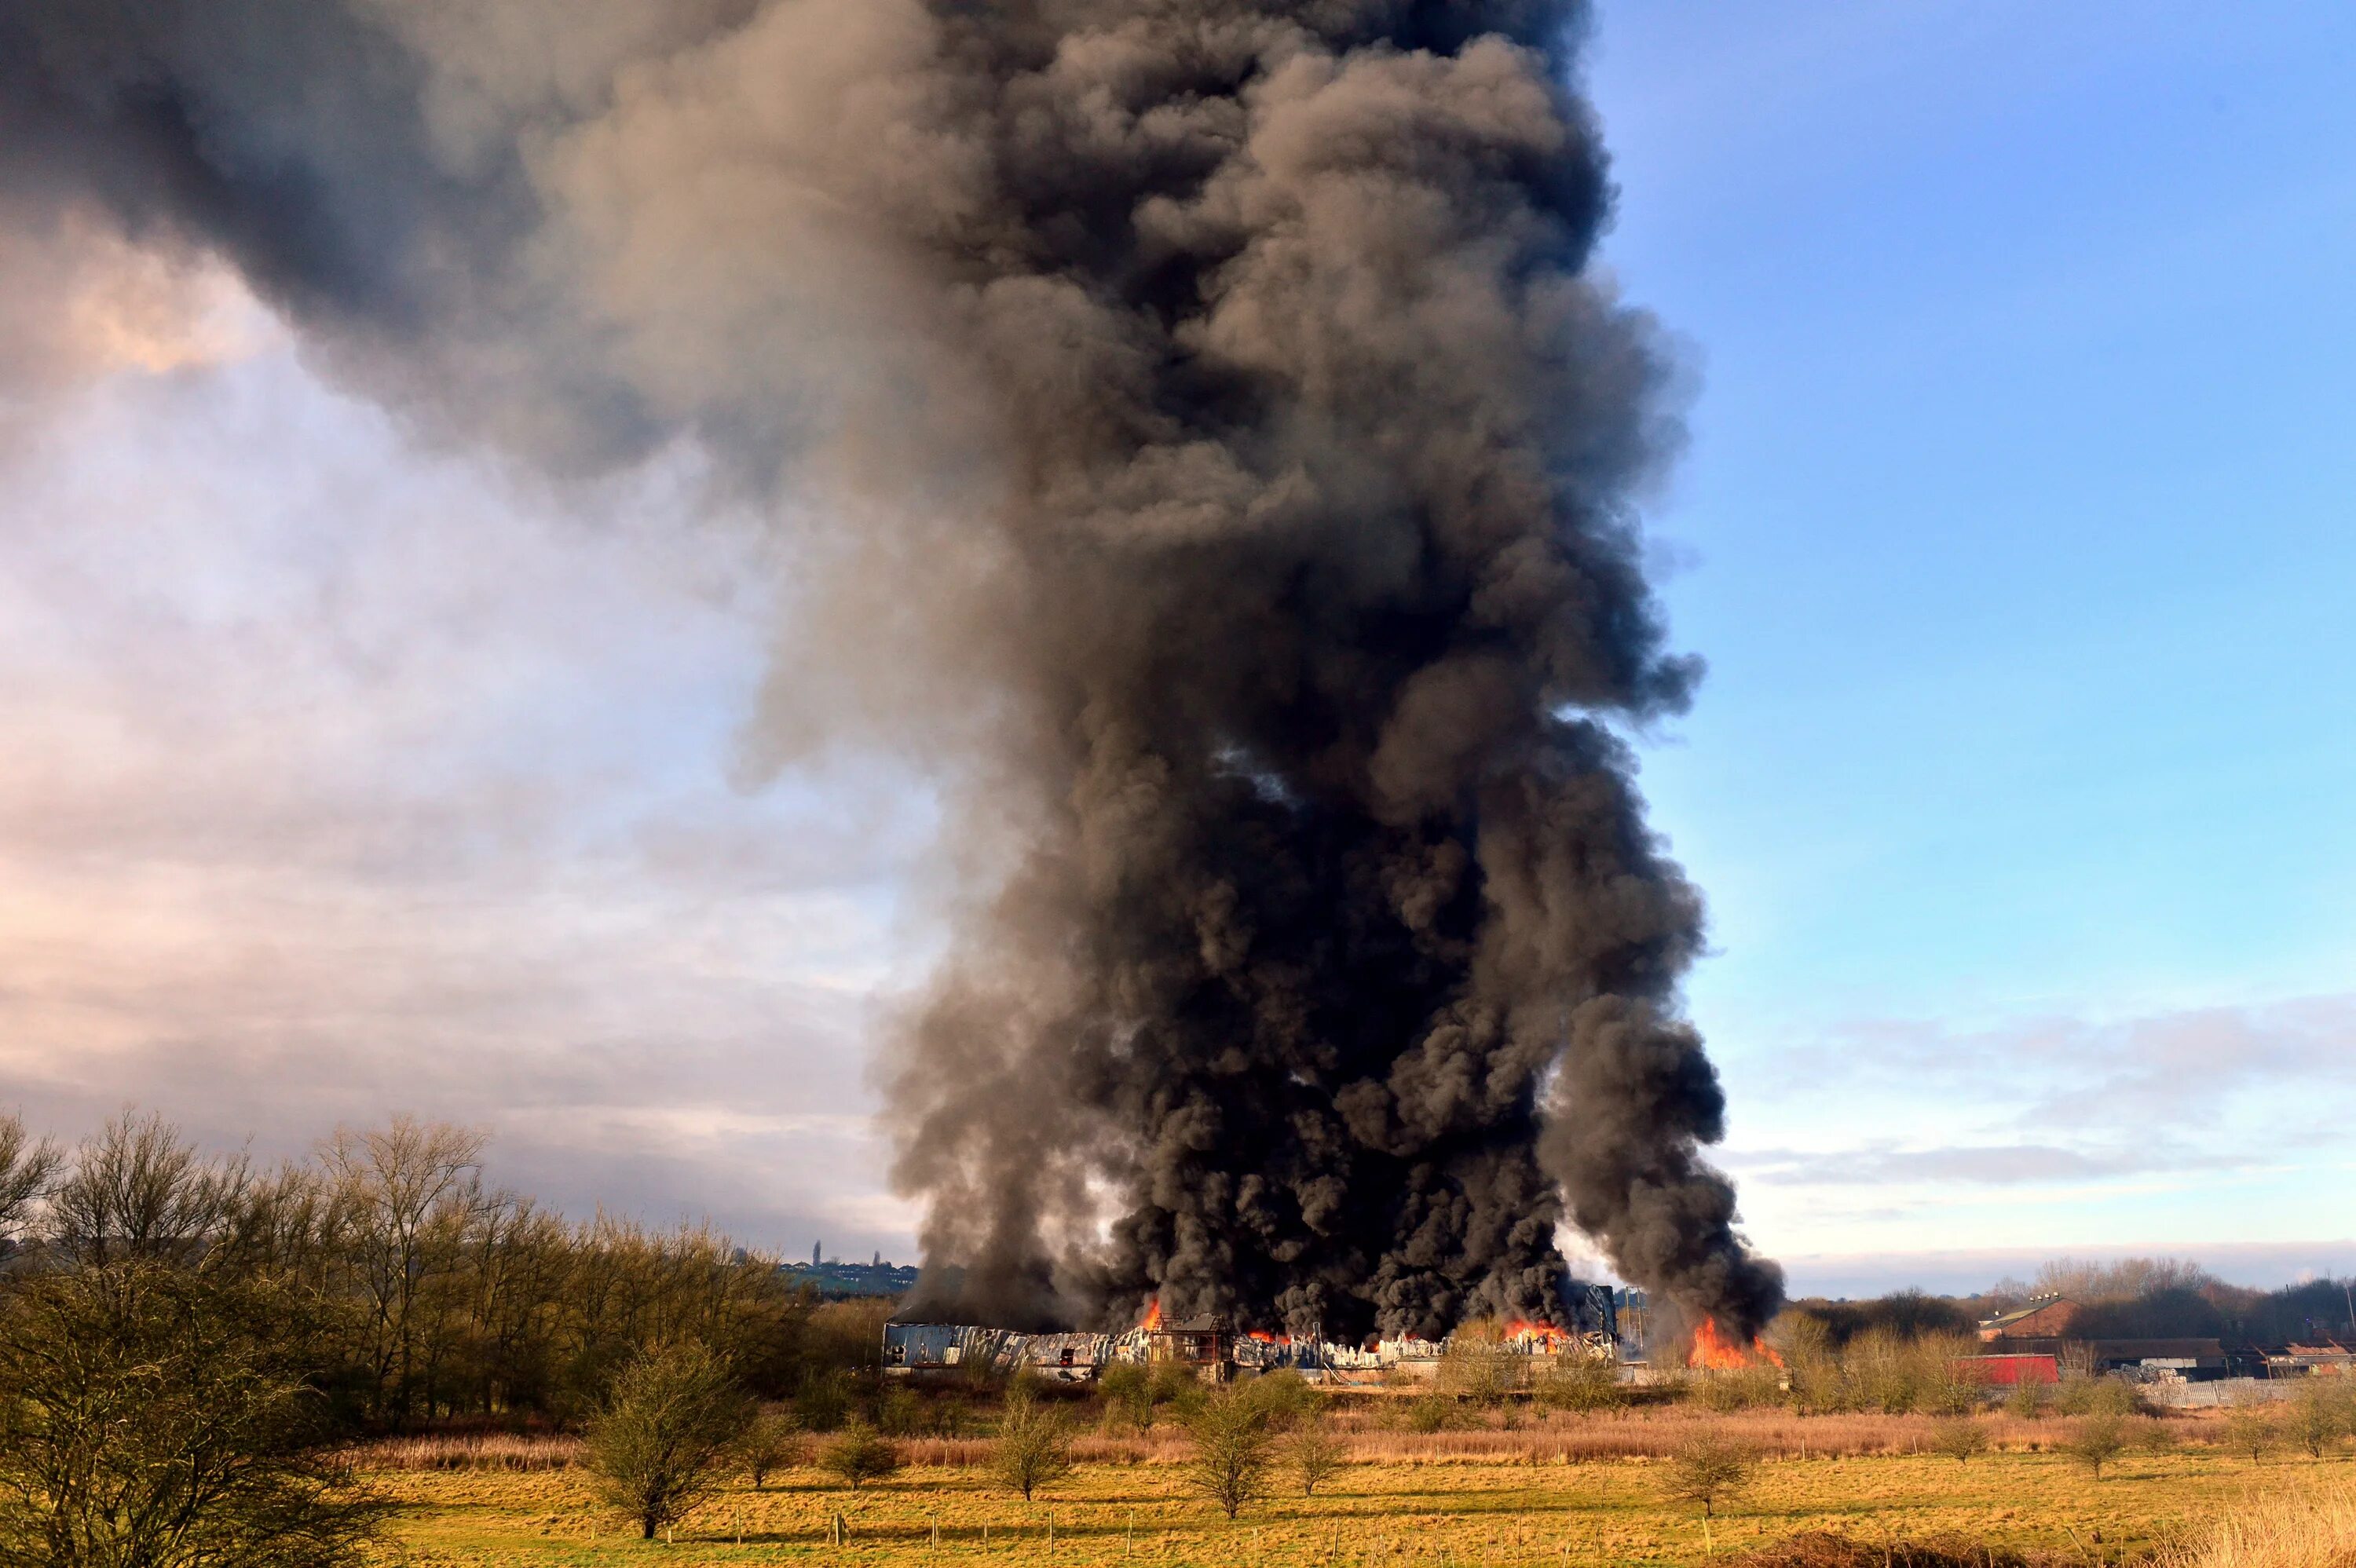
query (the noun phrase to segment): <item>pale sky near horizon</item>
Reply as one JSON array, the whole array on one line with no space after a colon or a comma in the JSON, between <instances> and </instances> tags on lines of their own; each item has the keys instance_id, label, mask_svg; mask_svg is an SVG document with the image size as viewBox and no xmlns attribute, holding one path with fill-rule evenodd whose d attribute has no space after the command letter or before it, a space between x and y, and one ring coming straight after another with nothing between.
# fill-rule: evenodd
<instances>
[{"instance_id":1,"label":"pale sky near horizon","mask_svg":"<svg viewBox=\"0 0 2356 1568\"><path fill-rule=\"evenodd\" d=\"M2321 4L2251 9L1810 5L1610 1L1589 68L1623 191L1605 263L1687 347L1692 445L1647 516L1676 642L1711 663L1695 711L1650 739L1644 782L1658 823L1711 901L1713 946L1688 991L1727 1081L1747 1231L1807 1289L1974 1288L2058 1252L2178 1252L2253 1283L2354 1270L2356 758L2356 537L2346 525L2356 461L2354 19ZM400 1109L486 1126L495 1178L573 1210L705 1216L785 1253L910 1253L911 1213L888 1194L860 1046L880 1004L924 971L930 803L907 781L873 771L761 777L737 742L770 643L772 548L746 517L684 518L691 454L598 491L556 490L466 454L420 451L391 416L336 389L230 280L153 278L119 254L91 260L71 325L82 362L17 418L0 405L0 1091L40 1126L72 1136L129 1102L270 1156Z\"/></svg>"}]
</instances>

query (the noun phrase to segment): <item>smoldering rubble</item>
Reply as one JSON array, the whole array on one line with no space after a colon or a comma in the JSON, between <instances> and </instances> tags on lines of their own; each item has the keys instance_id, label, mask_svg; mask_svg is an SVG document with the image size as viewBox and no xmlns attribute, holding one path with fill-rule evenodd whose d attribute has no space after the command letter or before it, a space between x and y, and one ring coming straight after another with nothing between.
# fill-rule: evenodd
<instances>
[{"instance_id":1,"label":"smoldering rubble","mask_svg":"<svg viewBox=\"0 0 2356 1568\"><path fill-rule=\"evenodd\" d=\"M890 747L940 781L951 946L880 1050L901 1190L920 1197L939 1306L1007 1327L1126 1324L1143 1306L1332 1334L1435 1334L1471 1314L1551 1317L1561 1225L1592 1237L1622 1273L1747 1336L1780 1299L1780 1275L1738 1237L1733 1189L1699 1153L1724 1133L1723 1094L1676 989L1703 937L1702 902L1645 823L1628 736L1687 705L1700 667L1671 652L1644 577L1632 496L1676 444L1660 335L1591 266L1612 197L1594 116L1576 90L1582 8L1558 0L62 0L0 11L0 217L30 229L100 220L140 245L225 257L340 379L399 408L423 441L486 443L555 475L594 475L686 444L790 530L794 603L747 753L775 769L834 745Z\"/></svg>"}]
</instances>

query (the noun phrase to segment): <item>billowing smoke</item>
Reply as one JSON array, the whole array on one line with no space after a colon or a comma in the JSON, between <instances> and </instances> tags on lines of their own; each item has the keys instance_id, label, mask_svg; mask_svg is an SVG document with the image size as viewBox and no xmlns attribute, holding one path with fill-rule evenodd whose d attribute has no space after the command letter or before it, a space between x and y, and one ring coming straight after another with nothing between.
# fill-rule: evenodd
<instances>
[{"instance_id":1,"label":"billowing smoke","mask_svg":"<svg viewBox=\"0 0 2356 1568\"><path fill-rule=\"evenodd\" d=\"M0 209L28 224L96 212L144 244L220 252L294 320L337 373L407 410L428 437L487 439L563 473L691 445L788 519L798 604L750 752L773 766L845 742L887 744L934 773L948 798L952 947L882 1061L903 1189L924 1197L937 1308L1014 1322L1128 1321L1146 1301L1271 1326L1436 1332L1477 1311L1550 1317L1561 1223L1593 1237L1622 1273L1747 1334L1773 1308L1781 1277L1738 1239L1731 1187L1697 1152L1722 1135L1723 1096L1676 990L1701 940L1700 901L1644 823L1627 734L1686 705L1698 666L1666 652L1629 499L1675 441L1655 335L1590 269L1612 197L1594 122L1572 85L1580 8L1558 0L59 0L0 10Z\"/></svg>"}]
</instances>

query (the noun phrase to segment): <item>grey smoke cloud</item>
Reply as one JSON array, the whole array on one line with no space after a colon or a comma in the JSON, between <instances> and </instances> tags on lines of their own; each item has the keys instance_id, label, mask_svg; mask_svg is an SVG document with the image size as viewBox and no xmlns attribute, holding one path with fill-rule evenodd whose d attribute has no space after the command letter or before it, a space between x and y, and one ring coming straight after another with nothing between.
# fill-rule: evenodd
<instances>
[{"instance_id":1,"label":"grey smoke cloud","mask_svg":"<svg viewBox=\"0 0 2356 1568\"><path fill-rule=\"evenodd\" d=\"M1748 1331L1779 1298L1778 1275L1736 1236L1733 1189L1698 1153L1723 1135L1723 1095L1676 989L1701 939L1701 903L1645 825L1625 732L1684 706L1699 667L1665 650L1629 499L1676 442L1658 334L1589 270L1610 197L1595 125L1569 84L1580 10L1568 4L818 4L444 7L391 0L108 5L91 0L0 17L0 113L16 207L93 214L145 244L224 255L294 321L327 364L444 439L487 439L562 472L595 471L687 440L792 523L790 613L748 761L776 769L841 745L885 745L933 770L952 805L942 891L957 936L882 1061L901 1186L928 1202L927 1256L964 1268L965 1309L1012 1318L1120 1320L1157 1291L1168 1310L1432 1332L1470 1311L1547 1311L1558 1220L1595 1235L1620 1270Z\"/></svg>"}]
</instances>

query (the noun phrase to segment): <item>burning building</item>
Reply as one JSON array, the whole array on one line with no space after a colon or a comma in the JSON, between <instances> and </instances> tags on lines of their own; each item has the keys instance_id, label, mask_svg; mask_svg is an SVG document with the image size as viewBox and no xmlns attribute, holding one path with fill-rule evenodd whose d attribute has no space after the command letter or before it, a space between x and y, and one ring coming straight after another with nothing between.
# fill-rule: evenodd
<instances>
[{"instance_id":1,"label":"burning building","mask_svg":"<svg viewBox=\"0 0 2356 1568\"><path fill-rule=\"evenodd\" d=\"M1330 1341L1318 1332L1299 1337L1263 1329L1238 1329L1229 1320L1210 1315L1183 1321L1166 1317L1155 1301L1132 1328L1119 1333L1040 1332L894 1319L883 1328L881 1360L886 1374L902 1375L977 1371L1003 1375L1025 1369L1050 1381L1088 1381L1117 1363L1178 1367L1205 1381L1224 1382L1239 1374L1290 1370L1322 1379L1401 1368L1431 1372L1448 1350L1449 1340L1402 1335L1353 1343ZM1609 1288L1571 1283L1565 1288L1563 1318L1578 1328L1554 1321L1514 1320L1501 1326L1494 1348L1530 1359L1572 1357L1619 1361L1617 1319Z\"/></svg>"}]
</instances>

